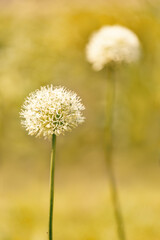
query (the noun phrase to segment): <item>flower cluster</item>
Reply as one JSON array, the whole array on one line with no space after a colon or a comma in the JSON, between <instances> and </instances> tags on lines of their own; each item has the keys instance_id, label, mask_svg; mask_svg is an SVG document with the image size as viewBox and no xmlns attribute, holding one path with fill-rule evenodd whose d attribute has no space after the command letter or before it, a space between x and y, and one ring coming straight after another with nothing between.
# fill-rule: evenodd
<instances>
[{"instance_id":1,"label":"flower cluster","mask_svg":"<svg viewBox=\"0 0 160 240\"><path fill-rule=\"evenodd\" d=\"M77 94L71 91L66 90L64 87L55 87L51 86L43 87L39 90L37 90L29 95L29 96L25 101L22 108L20 115L22 119L22 124L26 129L30 135L35 135L41 137L48 138L52 136L53 134L57 135L64 134L64 132L69 131L74 128L80 123L84 122L84 118L82 112L85 108Z\"/></svg>"},{"instance_id":2,"label":"flower cluster","mask_svg":"<svg viewBox=\"0 0 160 240\"><path fill-rule=\"evenodd\" d=\"M97 32L92 35L86 49L87 60L93 65L94 70L98 71L100 70L106 65L111 62L116 62L120 63L122 62L129 63L134 62L138 60L140 55L140 45L139 40L136 35L135 33L134 33L130 30L124 27L117 25L113 26L105 26L103 27Z\"/></svg>"}]
</instances>

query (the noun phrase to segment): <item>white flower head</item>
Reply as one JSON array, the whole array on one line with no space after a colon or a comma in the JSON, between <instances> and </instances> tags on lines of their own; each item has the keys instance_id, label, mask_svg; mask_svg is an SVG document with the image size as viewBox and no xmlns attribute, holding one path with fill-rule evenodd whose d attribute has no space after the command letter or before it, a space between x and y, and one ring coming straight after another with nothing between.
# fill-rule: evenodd
<instances>
[{"instance_id":1,"label":"white flower head","mask_svg":"<svg viewBox=\"0 0 160 240\"><path fill-rule=\"evenodd\" d=\"M63 87L59 86L55 87L51 86L41 87L41 89L33 92L28 96L23 105L20 115L22 119L22 124L26 129L30 135L35 135L40 137L49 138L54 134L57 135L63 134L67 131L69 131L73 128L77 127L79 123L80 124L84 122L84 117L82 112L85 108L77 94L71 91L69 91Z\"/></svg>"},{"instance_id":2,"label":"white flower head","mask_svg":"<svg viewBox=\"0 0 160 240\"><path fill-rule=\"evenodd\" d=\"M140 43L138 38L135 33L134 33L130 30L122 26L116 25L112 26L105 26L103 27L92 35L90 40L86 48L86 52L87 60L93 65L93 69L97 71L101 70L104 66L112 62L117 63L122 63L120 62L128 63L135 62L139 59L140 55Z\"/></svg>"}]
</instances>

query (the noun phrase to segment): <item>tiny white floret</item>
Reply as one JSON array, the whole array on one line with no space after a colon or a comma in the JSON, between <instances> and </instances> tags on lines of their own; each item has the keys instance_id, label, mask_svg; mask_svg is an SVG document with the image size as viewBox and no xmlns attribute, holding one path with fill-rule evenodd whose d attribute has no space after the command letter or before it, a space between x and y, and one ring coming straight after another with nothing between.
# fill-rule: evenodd
<instances>
[{"instance_id":1,"label":"tiny white floret","mask_svg":"<svg viewBox=\"0 0 160 240\"><path fill-rule=\"evenodd\" d=\"M101 70L104 66L111 62L118 63L125 62L123 63L128 63L135 62L139 59L140 55L140 43L138 38L135 33L128 29L122 26L116 25L112 26L105 26L103 27L92 35L86 48L86 55L88 62L89 62L93 65L93 69L97 71Z\"/></svg>"},{"instance_id":2,"label":"tiny white floret","mask_svg":"<svg viewBox=\"0 0 160 240\"><path fill-rule=\"evenodd\" d=\"M27 98L24 103L21 110L20 115L22 119L21 123L27 130L29 135L35 135L39 137L50 138L53 134L57 135L63 134L68 131L71 131L71 129L76 127L80 124L84 122L85 119L82 112L85 108L77 94L71 91L69 91L63 87L57 86L59 87L55 87L51 86L45 86L40 89L33 92Z\"/></svg>"}]
</instances>

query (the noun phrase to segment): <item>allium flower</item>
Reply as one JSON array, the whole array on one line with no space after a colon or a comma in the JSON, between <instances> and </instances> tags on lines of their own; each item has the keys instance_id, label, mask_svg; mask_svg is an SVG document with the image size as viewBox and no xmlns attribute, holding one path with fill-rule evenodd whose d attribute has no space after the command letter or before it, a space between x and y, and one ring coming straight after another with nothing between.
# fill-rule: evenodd
<instances>
[{"instance_id":1,"label":"allium flower","mask_svg":"<svg viewBox=\"0 0 160 240\"><path fill-rule=\"evenodd\" d=\"M71 91L66 90L64 87L55 87L51 86L43 87L39 90L37 90L29 95L23 104L22 109L20 115L22 119L22 124L26 129L30 135L35 135L40 137L49 138L54 134L57 135L63 134L67 131L69 131L74 128L80 123L84 122L84 118L82 112L85 108L77 94Z\"/></svg>"},{"instance_id":2,"label":"allium flower","mask_svg":"<svg viewBox=\"0 0 160 240\"><path fill-rule=\"evenodd\" d=\"M98 71L100 70L106 65L111 62L115 62L119 63L123 62L128 63L134 62L138 60L140 55L140 43L138 38L135 33L134 33L130 30L124 27L117 25L113 26L105 26L91 36L91 38L87 46L86 51L87 60L93 65L94 70Z\"/></svg>"}]
</instances>

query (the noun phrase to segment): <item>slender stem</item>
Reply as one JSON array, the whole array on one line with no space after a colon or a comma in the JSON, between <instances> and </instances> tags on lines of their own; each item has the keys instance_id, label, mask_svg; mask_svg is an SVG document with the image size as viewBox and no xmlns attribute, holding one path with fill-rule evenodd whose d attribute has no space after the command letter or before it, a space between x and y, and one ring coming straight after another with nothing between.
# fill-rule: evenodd
<instances>
[{"instance_id":1,"label":"slender stem","mask_svg":"<svg viewBox=\"0 0 160 240\"><path fill-rule=\"evenodd\" d=\"M52 139L52 149L51 158L50 175L50 201L49 218L49 240L52 240L53 238L52 227L53 229L53 216L54 200L54 180L55 164L55 156L56 140L56 135L53 134Z\"/></svg>"},{"instance_id":2,"label":"slender stem","mask_svg":"<svg viewBox=\"0 0 160 240\"><path fill-rule=\"evenodd\" d=\"M110 78L108 84L109 84L108 89L109 89L107 103L107 115L106 134L106 161L107 165L109 182L111 195L112 202L114 210L115 220L116 220L117 232L119 239L120 240L124 240L126 239L125 234L123 220L120 207L118 196L116 181L115 179L113 165L113 155L114 141L113 128L114 120L114 116L116 101L116 80L114 77L115 72L111 71L113 72L110 72Z\"/></svg>"}]
</instances>

